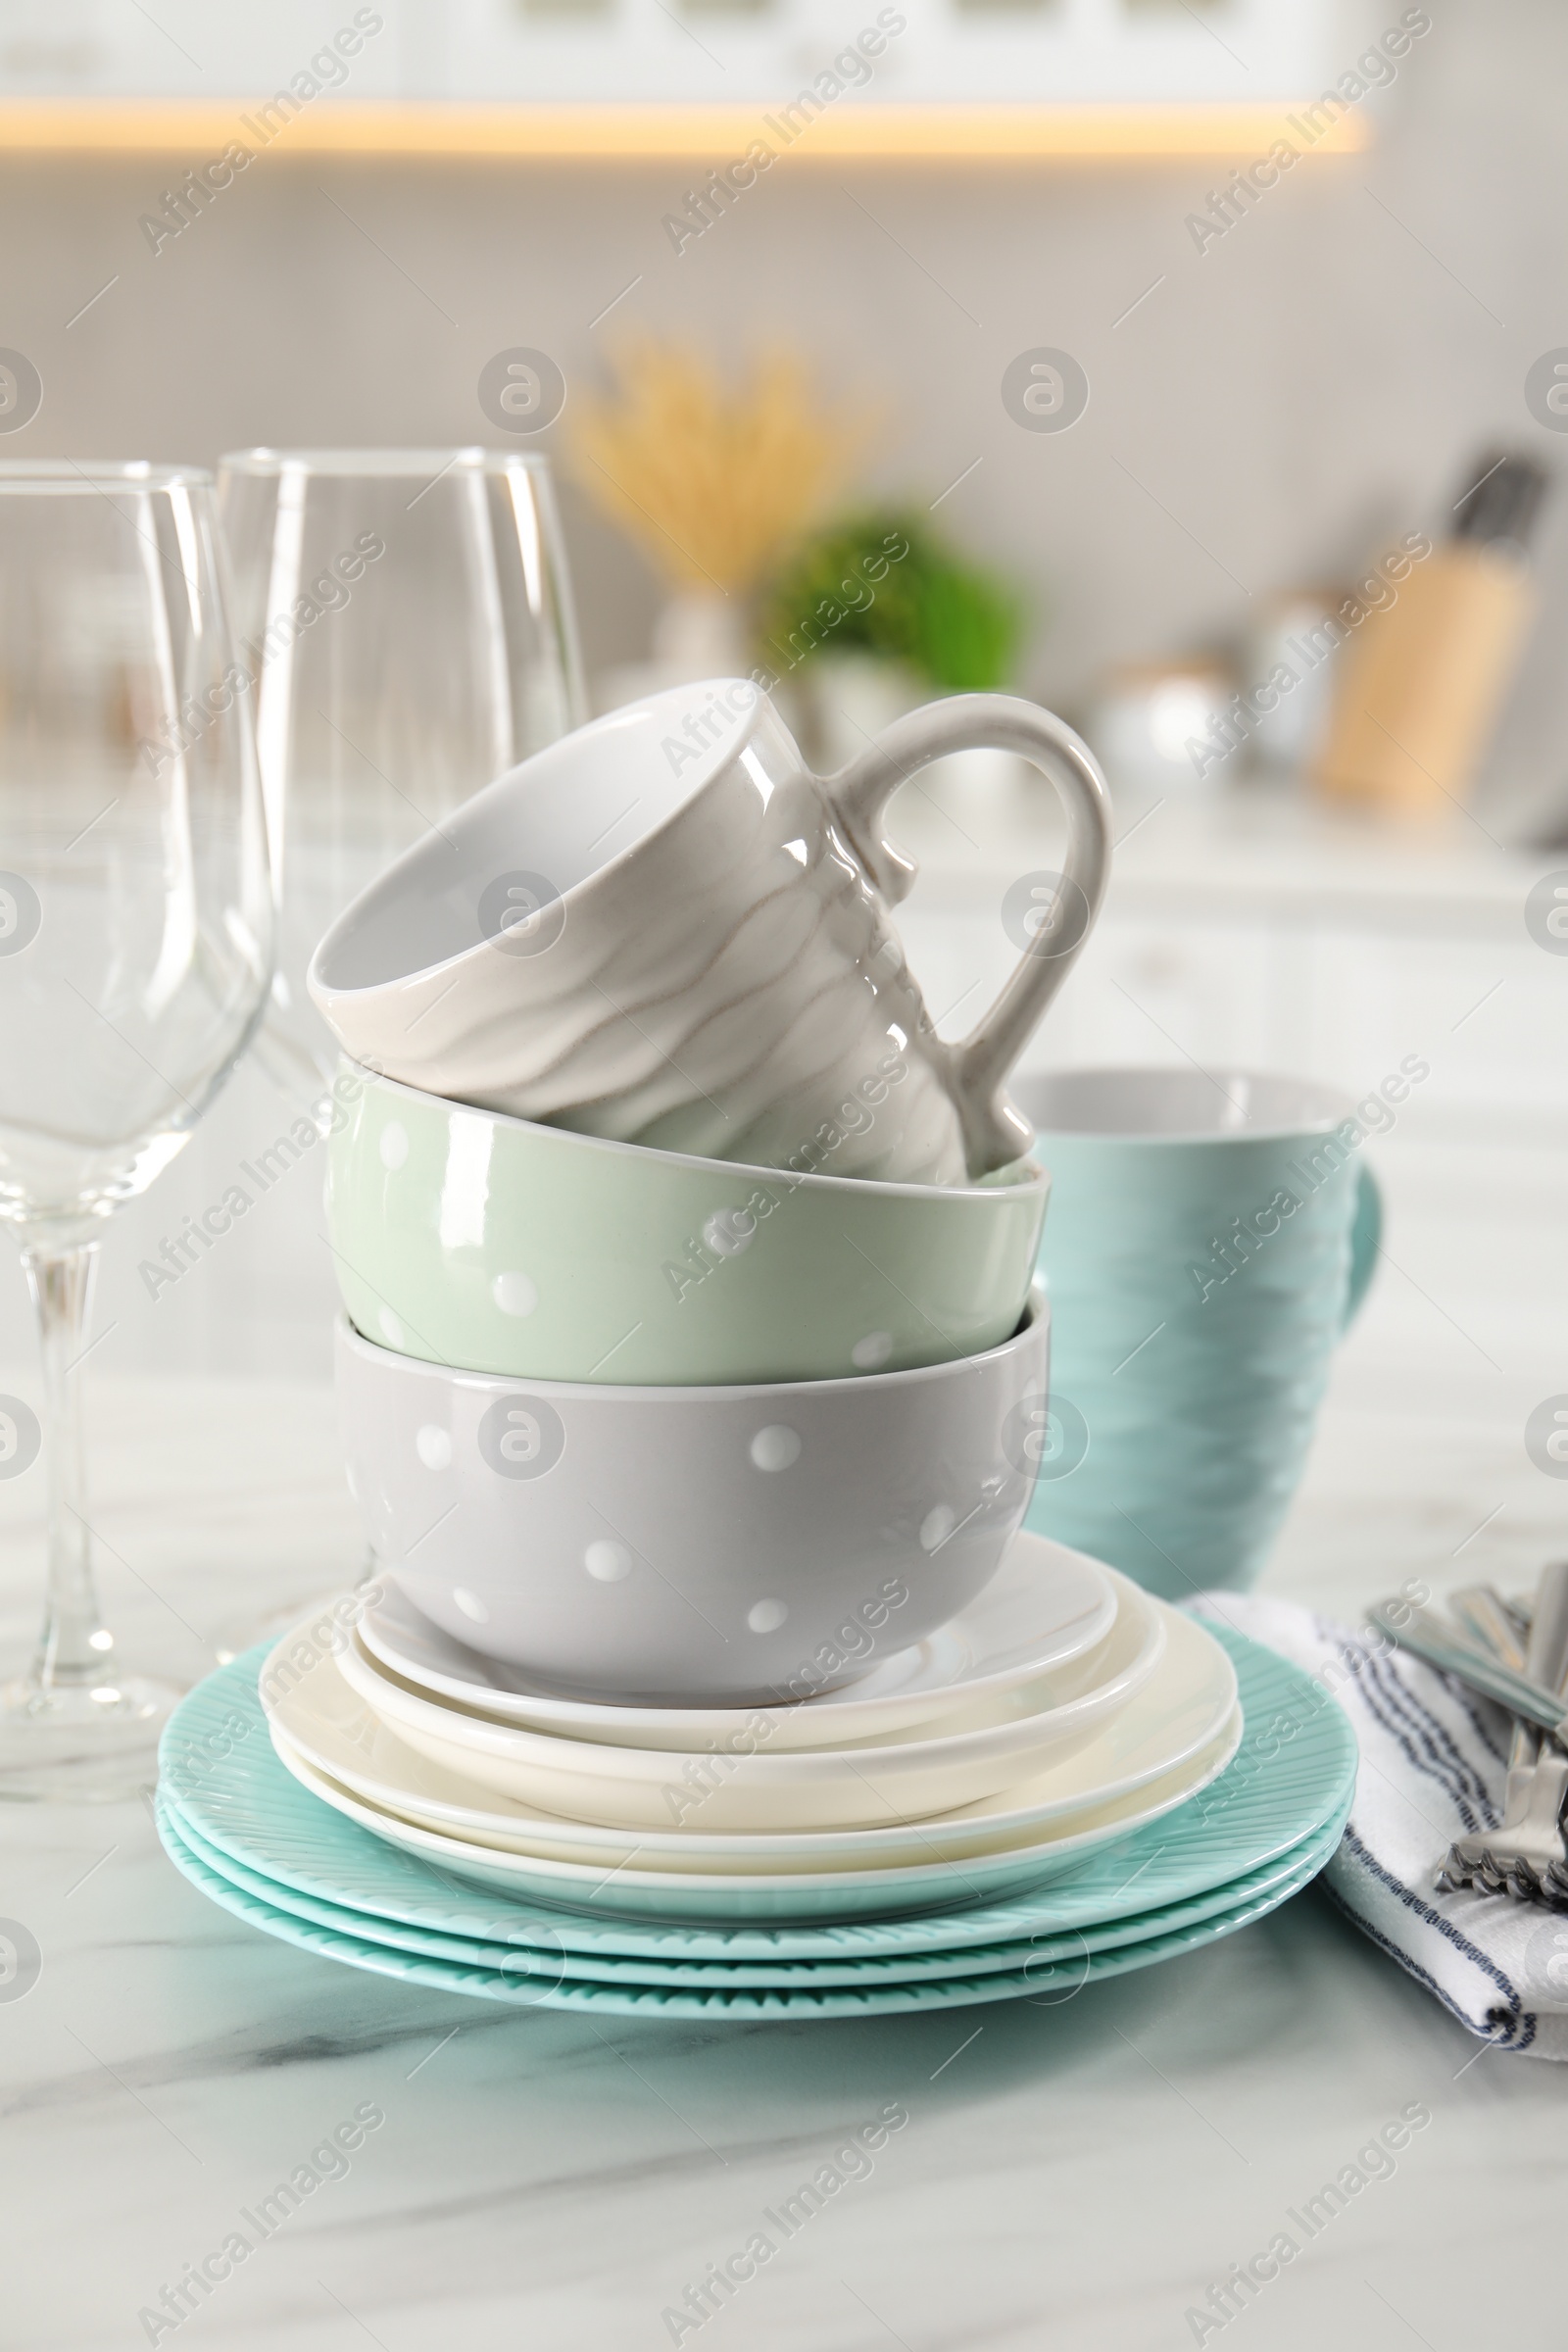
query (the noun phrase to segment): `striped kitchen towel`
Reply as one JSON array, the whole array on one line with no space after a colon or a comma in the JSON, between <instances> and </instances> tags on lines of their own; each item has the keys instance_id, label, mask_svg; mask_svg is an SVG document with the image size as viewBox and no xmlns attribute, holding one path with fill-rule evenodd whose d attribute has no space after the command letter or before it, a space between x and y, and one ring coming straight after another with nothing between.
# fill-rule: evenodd
<instances>
[{"instance_id":1,"label":"striped kitchen towel","mask_svg":"<svg viewBox=\"0 0 1568 2352\"><path fill-rule=\"evenodd\" d=\"M1476 2034L1517 2053L1568 2061L1568 1915L1469 1888L1446 1895L1435 1889L1436 1872L1454 1838L1500 1823L1511 1725L1509 1715L1368 1629L1354 1630L1320 1618L1301 1605L1266 1596L1219 1592L1198 1596L1192 1612L1220 1620L1293 1659L1341 1701L1357 1734L1362 1759L1348 1827L1323 1882L1348 1917Z\"/></svg>"}]
</instances>

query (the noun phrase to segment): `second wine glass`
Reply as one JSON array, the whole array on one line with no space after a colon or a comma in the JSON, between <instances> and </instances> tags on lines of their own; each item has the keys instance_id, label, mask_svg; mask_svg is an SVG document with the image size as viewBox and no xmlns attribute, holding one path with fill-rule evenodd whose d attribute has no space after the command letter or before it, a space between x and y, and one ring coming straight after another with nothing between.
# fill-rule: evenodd
<instances>
[{"instance_id":1,"label":"second wine glass","mask_svg":"<svg viewBox=\"0 0 1568 2352\"><path fill-rule=\"evenodd\" d=\"M495 775L581 722L586 713L574 614L549 466L543 455L462 450L245 451L224 457L219 477L220 511L233 575L237 626L254 688L258 747L280 893L278 963L261 1052L276 1079L313 1096L336 1066L337 1051L304 990L306 965L327 922L396 855Z\"/></svg>"}]
</instances>

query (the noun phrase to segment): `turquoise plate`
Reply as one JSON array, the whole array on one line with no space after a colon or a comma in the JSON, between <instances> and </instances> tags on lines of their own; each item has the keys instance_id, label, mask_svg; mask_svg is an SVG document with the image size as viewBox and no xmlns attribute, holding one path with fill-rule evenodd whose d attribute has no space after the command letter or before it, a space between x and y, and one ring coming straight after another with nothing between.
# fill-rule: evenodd
<instances>
[{"instance_id":1,"label":"turquoise plate","mask_svg":"<svg viewBox=\"0 0 1568 2352\"><path fill-rule=\"evenodd\" d=\"M1281 1904L1317 1875L1337 1839L1324 1841L1269 1891L1189 1927L1100 1953L1081 1947L1064 1960L1034 1959L1023 1967L983 1975L956 1975L932 1982L883 1984L864 1989L814 1990L676 1988L630 1978L611 1984L570 1975L555 1960L542 1970L518 1962L506 1968L466 1965L407 1951L338 1933L275 1908L218 1875L181 1842L166 1814L162 1829L166 1848L184 1875L214 1901L267 1933L320 1956L431 1988L526 2006L642 2017L722 2019L753 2023L777 2019L859 2017L950 2008L1014 1997L1059 2003L1089 1984L1183 1955L1246 1927Z\"/></svg>"},{"instance_id":2,"label":"turquoise plate","mask_svg":"<svg viewBox=\"0 0 1568 2352\"><path fill-rule=\"evenodd\" d=\"M284 1889L364 1917L357 1934L371 1940L373 1920L482 1941L535 1939L550 1950L672 1963L862 1959L998 1945L1155 1912L1228 1886L1302 1845L1345 1812L1355 1781L1354 1734L1339 1705L1290 1662L1223 1627L1213 1629L1235 1660L1247 1728L1237 1756L1204 1790L1120 1843L1096 1852L1074 1875L1020 1894L906 1919L760 1927L742 1916L733 1927L625 1918L494 1893L387 1843L310 1795L274 1757L255 1684L265 1645L212 1674L182 1701L163 1735L161 1797L203 1845Z\"/></svg>"},{"instance_id":3,"label":"turquoise plate","mask_svg":"<svg viewBox=\"0 0 1568 2352\"><path fill-rule=\"evenodd\" d=\"M291 1890L220 1853L183 1821L174 1807L159 1802L158 1826L172 1851L181 1849L221 1879L285 1916L411 1954L538 1976L564 1967L564 1955L534 1932L529 1937L476 1939L377 1920ZM1344 1826L1341 1817L1316 1836L1243 1879L1160 1911L1138 1913L1104 1927L1041 1932L1026 1941L967 1947L961 1961L966 1975L1017 1970L1176 1932L1267 1894L1315 1857L1319 1867L1331 1857ZM770 1964L724 1961L657 1961L631 1956L572 1956L568 1973L575 1979L708 1988L741 1988L881 1984L951 1976L955 1962L950 1952L907 1953L870 1958L785 1960Z\"/></svg>"}]
</instances>

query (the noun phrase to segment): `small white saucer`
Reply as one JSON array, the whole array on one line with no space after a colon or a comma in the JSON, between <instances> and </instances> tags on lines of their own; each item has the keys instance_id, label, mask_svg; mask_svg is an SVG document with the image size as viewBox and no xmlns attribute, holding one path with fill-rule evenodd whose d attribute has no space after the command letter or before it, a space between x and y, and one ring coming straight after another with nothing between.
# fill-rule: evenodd
<instances>
[{"instance_id":1,"label":"small white saucer","mask_svg":"<svg viewBox=\"0 0 1568 2352\"><path fill-rule=\"evenodd\" d=\"M501 1663L474 1653L431 1624L388 1582L358 1622L358 1634L370 1657L416 1690L439 1702L509 1724L605 1743L649 1748L701 1749L766 1720L770 1749L829 1747L887 1736L986 1696L1001 1695L1080 1657L1103 1641L1115 1621L1116 1601L1110 1579L1102 1564L1041 1536L1021 1530L990 1584L956 1618L922 1642L884 1658L857 1682L776 1709L619 1706L556 1695Z\"/></svg>"},{"instance_id":2,"label":"small white saucer","mask_svg":"<svg viewBox=\"0 0 1568 2352\"><path fill-rule=\"evenodd\" d=\"M704 1832L796 1831L867 1827L942 1813L996 1793L1063 1760L1127 1706L1156 1671L1165 1644L1165 1624L1147 1596L1128 1588L1108 1637L1083 1657L1013 1690L962 1698L930 1721L836 1746L795 1746L773 1753L766 1721L756 1716L728 1743L710 1738L701 1749L642 1748L502 1723L415 1690L350 1639L334 1656L339 1676L397 1739L427 1759L481 1787L551 1813L623 1830L662 1830L699 1819Z\"/></svg>"}]
</instances>

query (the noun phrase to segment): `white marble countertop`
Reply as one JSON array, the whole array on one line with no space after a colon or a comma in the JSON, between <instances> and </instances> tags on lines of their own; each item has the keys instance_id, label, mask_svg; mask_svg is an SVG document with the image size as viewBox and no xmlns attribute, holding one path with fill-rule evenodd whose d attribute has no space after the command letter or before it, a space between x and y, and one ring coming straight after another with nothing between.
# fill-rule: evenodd
<instances>
[{"instance_id":1,"label":"white marble countertop","mask_svg":"<svg viewBox=\"0 0 1568 2352\"><path fill-rule=\"evenodd\" d=\"M649 2352L673 2340L662 2312L858 2127L897 2100L908 2123L699 2338L729 2352L1139 2352L1197 2340L1186 2313L1402 2108L1423 2101L1433 2123L1230 2327L1258 2352L1555 2341L1563 2080L1555 2068L1480 2046L1312 1892L1217 1947L1044 2007L1026 2001L933 2016L798 2027L668 2029L503 2008L401 1986L276 1944L207 1904L163 1858L143 1807L0 1813L0 1912L26 1923L45 1955L38 1984L0 2011L0 2193L6 2220L0 2339L9 2352L102 2352L150 2340L137 2314L366 2102L386 2121L178 2330L192 2344L395 2352ZM305 1388L102 1382L95 1403L96 1525L112 1546L104 1583L126 1638L170 1665L199 1666L201 1637L349 1579L359 1549L324 1397ZM1524 1581L1559 1537L1561 1492L1524 1461L1514 1421L1390 1417L1351 1407L1344 1381L1268 1584L1344 1610L1416 1567L1436 1581L1483 1571ZM33 1608L38 1531L15 1516L7 1526L0 1638L21 1640Z\"/></svg>"}]
</instances>

